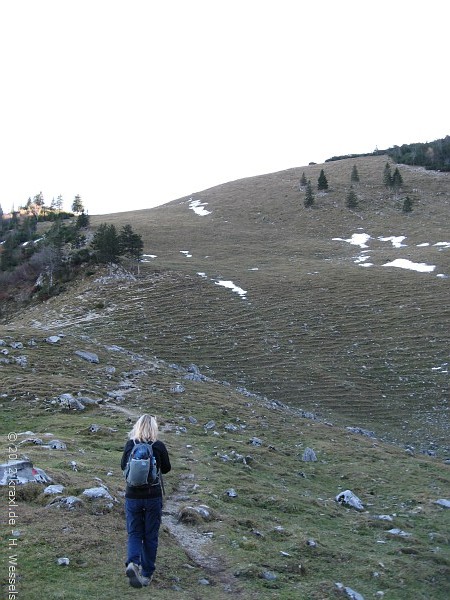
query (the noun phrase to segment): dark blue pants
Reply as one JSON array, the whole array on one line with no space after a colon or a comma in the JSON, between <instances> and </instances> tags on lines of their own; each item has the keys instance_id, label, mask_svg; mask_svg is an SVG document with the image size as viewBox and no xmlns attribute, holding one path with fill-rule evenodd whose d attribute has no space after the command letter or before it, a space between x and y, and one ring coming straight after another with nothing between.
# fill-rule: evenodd
<instances>
[{"instance_id":1,"label":"dark blue pants","mask_svg":"<svg viewBox=\"0 0 450 600\"><path fill-rule=\"evenodd\" d=\"M126 498L125 505L128 539L126 564L132 562L142 567L142 576L149 577L154 573L158 542L158 535L161 522L162 508L162 497L156 498L136 499Z\"/></svg>"}]
</instances>

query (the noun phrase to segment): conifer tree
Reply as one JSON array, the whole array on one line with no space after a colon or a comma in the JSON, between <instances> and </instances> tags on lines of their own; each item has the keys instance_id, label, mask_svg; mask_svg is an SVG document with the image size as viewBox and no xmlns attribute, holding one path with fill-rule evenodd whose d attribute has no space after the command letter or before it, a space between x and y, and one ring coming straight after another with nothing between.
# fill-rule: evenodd
<instances>
[{"instance_id":1,"label":"conifer tree","mask_svg":"<svg viewBox=\"0 0 450 600\"><path fill-rule=\"evenodd\" d=\"M403 180L399 170L397 166L392 177L392 184L391 184L394 189L397 190L402 187L403 183Z\"/></svg>"},{"instance_id":2,"label":"conifer tree","mask_svg":"<svg viewBox=\"0 0 450 600\"><path fill-rule=\"evenodd\" d=\"M353 188L353 186L351 186L346 198L346 206L351 209L357 208L358 202L357 196Z\"/></svg>"},{"instance_id":3,"label":"conifer tree","mask_svg":"<svg viewBox=\"0 0 450 600\"><path fill-rule=\"evenodd\" d=\"M304 171L300 180L300 186L303 187L307 185L307 181Z\"/></svg>"},{"instance_id":4,"label":"conifer tree","mask_svg":"<svg viewBox=\"0 0 450 600\"><path fill-rule=\"evenodd\" d=\"M92 246L100 263L111 263L118 262L120 251L119 237L116 228L113 224L109 225L105 223L101 224L96 232L92 241Z\"/></svg>"},{"instance_id":5,"label":"conifer tree","mask_svg":"<svg viewBox=\"0 0 450 600\"><path fill-rule=\"evenodd\" d=\"M120 254L126 256L132 260L137 262L139 272L139 263L142 253L144 245L141 236L133 231L131 226L128 224L123 226L119 236Z\"/></svg>"},{"instance_id":6,"label":"conifer tree","mask_svg":"<svg viewBox=\"0 0 450 600\"><path fill-rule=\"evenodd\" d=\"M352 171L351 174L351 182L353 182L357 183L360 181L358 171L356 165L353 165Z\"/></svg>"},{"instance_id":7,"label":"conifer tree","mask_svg":"<svg viewBox=\"0 0 450 600\"><path fill-rule=\"evenodd\" d=\"M412 203L411 199L407 196L404 201L403 203L402 212L404 213L408 213L412 211Z\"/></svg>"},{"instance_id":8,"label":"conifer tree","mask_svg":"<svg viewBox=\"0 0 450 600\"><path fill-rule=\"evenodd\" d=\"M386 187L392 187L392 179L391 168L389 163L386 163L383 173L383 182Z\"/></svg>"},{"instance_id":9,"label":"conifer tree","mask_svg":"<svg viewBox=\"0 0 450 600\"><path fill-rule=\"evenodd\" d=\"M84 209L82 201L80 195L76 195L72 204L72 211L77 214L81 213Z\"/></svg>"},{"instance_id":10,"label":"conifer tree","mask_svg":"<svg viewBox=\"0 0 450 600\"><path fill-rule=\"evenodd\" d=\"M89 215L83 211L78 215L78 216L76 220L76 226L78 229L85 228L89 226Z\"/></svg>"},{"instance_id":11,"label":"conifer tree","mask_svg":"<svg viewBox=\"0 0 450 600\"><path fill-rule=\"evenodd\" d=\"M314 202L314 195L312 189L311 181L309 180L308 180L306 188L305 198L304 202L304 206L308 208L309 207L313 206Z\"/></svg>"},{"instance_id":12,"label":"conifer tree","mask_svg":"<svg viewBox=\"0 0 450 600\"><path fill-rule=\"evenodd\" d=\"M319 176L318 181L318 190L327 190L328 188L328 182L323 169L322 169Z\"/></svg>"}]
</instances>

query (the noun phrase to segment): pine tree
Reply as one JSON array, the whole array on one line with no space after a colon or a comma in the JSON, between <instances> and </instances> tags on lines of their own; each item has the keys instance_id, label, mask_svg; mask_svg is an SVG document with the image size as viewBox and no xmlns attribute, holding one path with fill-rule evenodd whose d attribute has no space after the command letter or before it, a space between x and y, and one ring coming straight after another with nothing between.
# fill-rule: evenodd
<instances>
[{"instance_id":1,"label":"pine tree","mask_svg":"<svg viewBox=\"0 0 450 600\"><path fill-rule=\"evenodd\" d=\"M82 201L80 195L76 195L72 204L72 211L77 214L81 213L84 209Z\"/></svg>"},{"instance_id":2,"label":"pine tree","mask_svg":"<svg viewBox=\"0 0 450 600\"><path fill-rule=\"evenodd\" d=\"M307 181L304 171L300 180L300 186L303 187L307 185Z\"/></svg>"},{"instance_id":3,"label":"pine tree","mask_svg":"<svg viewBox=\"0 0 450 600\"><path fill-rule=\"evenodd\" d=\"M408 213L412 211L412 203L411 199L407 196L404 201L403 203L402 212L404 213Z\"/></svg>"},{"instance_id":4,"label":"pine tree","mask_svg":"<svg viewBox=\"0 0 450 600\"><path fill-rule=\"evenodd\" d=\"M353 165L352 171L351 174L351 182L353 182L357 183L360 181L358 171L356 165Z\"/></svg>"},{"instance_id":5,"label":"pine tree","mask_svg":"<svg viewBox=\"0 0 450 600\"><path fill-rule=\"evenodd\" d=\"M120 233L119 238L120 254L124 255L138 263L138 272L139 270L139 263L142 253L144 245L141 236L133 231L130 225L126 224L122 229Z\"/></svg>"},{"instance_id":6,"label":"pine tree","mask_svg":"<svg viewBox=\"0 0 450 600\"><path fill-rule=\"evenodd\" d=\"M346 206L351 209L357 208L358 202L357 196L353 188L353 186L351 186L346 198Z\"/></svg>"},{"instance_id":7,"label":"pine tree","mask_svg":"<svg viewBox=\"0 0 450 600\"><path fill-rule=\"evenodd\" d=\"M118 262L120 251L119 237L116 229L113 224L109 225L102 223L99 227L95 234L91 244L96 254L97 258L100 263L111 263Z\"/></svg>"},{"instance_id":8,"label":"pine tree","mask_svg":"<svg viewBox=\"0 0 450 600\"><path fill-rule=\"evenodd\" d=\"M391 168L389 163L386 163L383 174L383 182L386 187L392 187L392 179Z\"/></svg>"},{"instance_id":9,"label":"pine tree","mask_svg":"<svg viewBox=\"0 0 450 600\"><path fill-rule=\"evenodd\" d=\"M76 228L81 229L81 228L85 228L89 226L89 215L83 211L78 215L78 216L76 220Z\"/></svg>"},{"instance_id":10,"label":"pine tree","mask_svg":"<svg viewBox=\"0 0 450 600\"><path fill-rule=\"evenodd\" d=\"M328 182L323 169L322 169L319 176L318 181L318 190L327 190L328 188Z\"/></svg>"},{"instance_id":11,"label":"pine tree","mask_svg":"<svg viewBox=\"0 0 450 600\"><path fill-rule=\"evenodd\" d=\"M397 190L402 187L403 183L403 180L399 170L397 166L394 172L392 178L392 187L396 190Z\"/></svg>"},{"instance_id":12,"label":"pine tree","mask_svg":"<svg viewBox=\"0 0 450 600\"><path fill-rule=\"evenodd\" d=\"M314 195L312 189L311 181L309 179L307 183L306 190L304 204L305 207L312 207L314 203Z\"/></svg>"}]
</instances>

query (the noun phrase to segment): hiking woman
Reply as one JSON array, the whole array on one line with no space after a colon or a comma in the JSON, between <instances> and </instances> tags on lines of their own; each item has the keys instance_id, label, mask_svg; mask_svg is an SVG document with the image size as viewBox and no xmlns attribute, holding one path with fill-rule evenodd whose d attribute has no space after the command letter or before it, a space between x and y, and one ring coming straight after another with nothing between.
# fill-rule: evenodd
<instances>
[{"instance_id":1,"label":"hiking woman","mask_svg":"<svg viewBox=\"0 0 450 600\"><path fill-rule=\"evenodd\" d=\"M129 457L136 444L143 443L150 443L156 462L158 476L155 481L151 483L147 480L147 484L137 487L127 484L125 498L126 521L128 534L126 572L130 585L136 588L140 588L149 584L154 573L162 511L162 483L161 474L167 474L171 469L170 459L165 444L158 440L158 425L154 415L143 414L134 425L128 435L128 440L124 449L121 461L121 467L123 471L127 468Z\"/></svg>"}]
</instances>

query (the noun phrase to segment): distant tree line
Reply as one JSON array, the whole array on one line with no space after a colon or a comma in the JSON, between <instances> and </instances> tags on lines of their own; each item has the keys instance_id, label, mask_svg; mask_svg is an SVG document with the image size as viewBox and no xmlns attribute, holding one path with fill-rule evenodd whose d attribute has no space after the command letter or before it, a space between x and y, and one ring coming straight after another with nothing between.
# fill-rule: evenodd
<instances>
[{"instance_id":1,"label":"distant tree line","mask_svg":"<svg viewBox=\"0 0 450 600\"><path fill-rule=\"evenodd\" d=\"M404 144L400 146L396 146L383 150L376 149L370 153L341 155L329 158L324 162L328 162L352 158L382 155L388 155L396 163L414 166L422 166L429 170L450 171L450 135L443 138L430 142L422 143Z\"/></svg>"},{"instance_id":2,"label":"distant tree line","mask_svg":"<svg viewBox=\"0 0 450 600\"><path fill-rule=\"evenodd\" d=\"M386 153L397 163L415 166L422 166L429 170L450 171L450 135L444 138L428 143L423 143L405 144L401 146L396 146L388 149Z\"/></svg>"}]
</instances>

